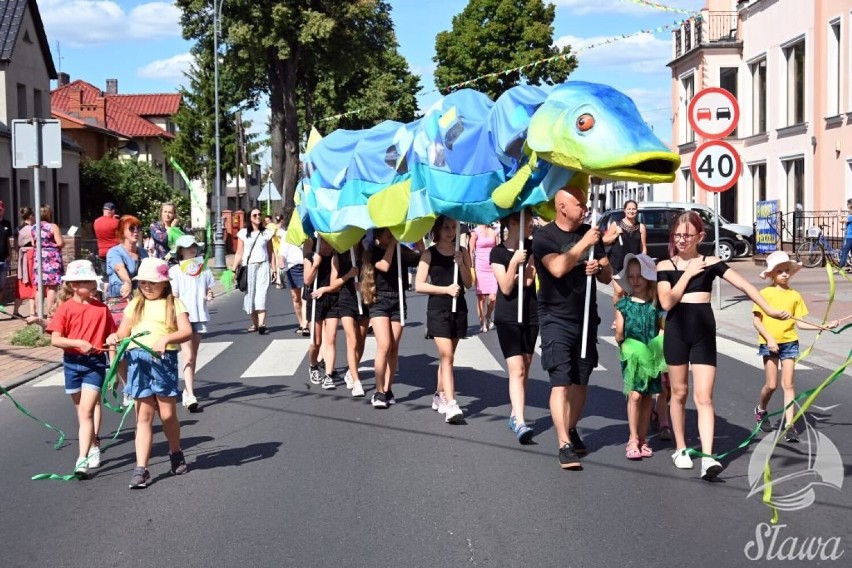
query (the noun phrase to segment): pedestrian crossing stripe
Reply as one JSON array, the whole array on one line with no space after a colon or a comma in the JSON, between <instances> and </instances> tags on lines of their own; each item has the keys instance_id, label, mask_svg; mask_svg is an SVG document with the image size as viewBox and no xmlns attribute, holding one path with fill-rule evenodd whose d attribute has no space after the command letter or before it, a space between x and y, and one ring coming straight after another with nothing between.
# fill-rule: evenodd
<instances>
[{"instance_id":1,"label":"pedestrian crossing stripe","mask_svg":"<svg viewBox=\"0 0 852 568\"><path fill-rule=\"evenodd\" d=\"M254 378L274 376L293 376L301 365L307 353L308 342L303 338L298 339L276 339L271 341L263 351L242 374L240 378Z\"/></svg>"},{"instance_id":2,"label":"pedestrian crossing stripe","mask_svg":"<svg viewBox=\"0 0 852 568\"><path fill-rule=\"evenodd\" d=\"M201 342L197 356L196 369L196 373L213 360L233 343L232 341L225 341L221 342Z\"/></svg>"}]
</instances>

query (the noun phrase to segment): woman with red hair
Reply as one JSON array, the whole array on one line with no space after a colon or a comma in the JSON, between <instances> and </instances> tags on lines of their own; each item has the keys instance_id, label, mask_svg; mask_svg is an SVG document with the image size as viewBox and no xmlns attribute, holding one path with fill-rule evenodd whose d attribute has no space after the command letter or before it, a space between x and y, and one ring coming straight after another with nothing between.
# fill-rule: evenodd
<instances>
[{"instance_id":1,"label":"woman with red hair","mask_svg":"<svg viewBox=\"0 0 852 568\"><path fill-rule=\"evenodd\" d=\"M106 269L108 280L108 286L106 296L106 302L110 309L116 325L120 325L124 309L128 303L135 285L134 279L142 259L148 256L140 241L141 231L141 225L139 219L131 215L125 215L120 218L117 234L119 244L108 250L106 257Z\"/></svg>"}]
</instances>

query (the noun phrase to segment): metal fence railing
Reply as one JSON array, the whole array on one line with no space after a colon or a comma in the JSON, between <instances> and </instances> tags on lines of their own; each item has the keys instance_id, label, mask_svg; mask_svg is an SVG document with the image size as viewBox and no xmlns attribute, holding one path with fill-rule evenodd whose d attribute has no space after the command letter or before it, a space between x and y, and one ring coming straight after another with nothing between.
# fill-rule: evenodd
<instances>
[{"instance_id":1,"label":"metal fence railing","mask_svg":"<svg viewBox=\"0 0 852 568\"><path fill-rule=\"evenodd\" d=\"M798 247L807 237L807 231L809 227L816 227L821 229L823 234L832 246L838 248L842 246L845 236L846 221L848 213L841 211L795 211L781 214L781 240L784 249L795 251Z\"/></svg>"}]
</instances>

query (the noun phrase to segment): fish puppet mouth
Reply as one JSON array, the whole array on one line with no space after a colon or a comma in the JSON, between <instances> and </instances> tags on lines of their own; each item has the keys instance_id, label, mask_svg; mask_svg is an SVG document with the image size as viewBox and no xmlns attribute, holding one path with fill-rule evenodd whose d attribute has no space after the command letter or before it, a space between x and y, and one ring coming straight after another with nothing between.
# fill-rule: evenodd
<instances>
[{"instance_id":1,"label":"fish puppet mouth","mask_svg":"<svg viewBox=\"0 0 852 568\"><path fill-rule=\"evenodd\" d=\"M679 155L669 152L646 152L632 155L613 164L602 164L597 167L592 167L585 171L590 174L607 179L660 183L673 182L681 162Z\"/></svg>"}]
</instances>

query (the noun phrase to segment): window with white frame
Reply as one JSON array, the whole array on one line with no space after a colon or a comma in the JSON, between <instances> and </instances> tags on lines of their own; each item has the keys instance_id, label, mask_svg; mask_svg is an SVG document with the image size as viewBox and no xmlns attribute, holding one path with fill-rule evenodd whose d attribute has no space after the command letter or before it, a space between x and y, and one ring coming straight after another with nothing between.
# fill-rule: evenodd
<instances>
[{"instance_id":1,"label":"window with white frame","mask_svg":"<svg viewBox=\"0 0 852 568\"><path fill-rule=\"evenodd\" d=\"M798 157L785 160L783 164L786 177L787 195L787 201L788 207L791 211L797 205L805 207L804 178L804 168L805 166L803 157Z\"/></svg>"},{"instance_id":2,"label":"window with white frame","mask_svg":"<svg viewBox=\"0 0 852 568\"><path fill-rule=\"evenodd\" d=\"M841 103L841 24L839 18L829 24L827 39L827 104L826 111L828 117L840 115Z\"/></svg>"},{"instance_id":3,"label":"window with white frame","mask_svg":"<svg viewBox=\"0 0 852 568\"><path fill-rule=\"evenodd\" d=\"M684 193L683 201L691 203L695 203L695 182L693 177L692 177L690 169L685 168L681 170L683 179L683 183Z\"/></svg>"},{"instance_id":4,"label":"window with white frame","mask_svg":"<svg viewBox=\"0 0 852 568\"><path fill-rule=\"evenodd\" d=\"M749 66L752 84L752 135L763 134L767 132L767 70L766 60L765 58L753 63Z\"/></svg>"},{"instance_id":5,"label":"window with white frame","mask_svg":"<svg viewBox=\"0 0 852 568\"><path fill-rule=\"evenodd\" d=\"M767 199L766 182L766 164L763 163L751 165L750 168L752 177L753 197L753 201L764 201Z\"/></svg>"},{"instance_id":6,"label":"window with white frame","mask_svg":"<svg viewBox=\"0 0 852 568\"><path fill-rule=\"evenodd\" d=\"M786 75L787 89L786 112L787 126L799 125L805 122L804 112L805 104L805 41L803 39L783 49L786 66Z\"/></svg>"},{"instance_id":7,"label":"window with white frame","mask_svg":"<svg viewBox=\"0 0 852 568\"><path fill-rule=\"evenodd\" d=\"M685 144L695 142L695 133L692 128L687 117L689 104L695 93L695 82L694 75L689 75L681 78L680 101L681 111L680 116L684 118L680 121L681 127L680 140L680 144Z\"/></svg>"}]
</instances>

